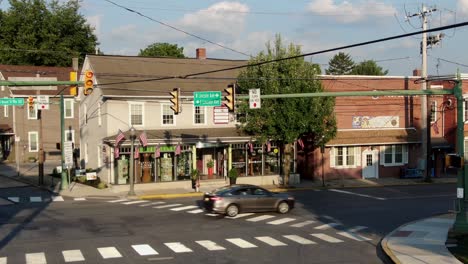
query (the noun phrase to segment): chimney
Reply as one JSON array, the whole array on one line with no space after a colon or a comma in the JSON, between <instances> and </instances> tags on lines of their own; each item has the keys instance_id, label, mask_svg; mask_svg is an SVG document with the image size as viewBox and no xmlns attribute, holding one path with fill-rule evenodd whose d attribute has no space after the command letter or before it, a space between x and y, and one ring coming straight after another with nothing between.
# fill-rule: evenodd
<instances>
[{"instance_id":1,"label":"chimney","mask_svg":"<svg viewBox=\"0 0 468 264\"><path fill-rule=\"evenodd\" d=\"M422 71L419 69L414 69L413 72L413 76L421 76Z\"/></svg>"},{"instance_id":2,"label":"chimney","mask_svg":"<svg viewBox=\"0 0 468 264\"><path fill-rule=\"evenodd\" d=\"M197 48L196 51L196 58L202 60L206 59L206 49L204 48Z\"/></svg>"}]
</instances>

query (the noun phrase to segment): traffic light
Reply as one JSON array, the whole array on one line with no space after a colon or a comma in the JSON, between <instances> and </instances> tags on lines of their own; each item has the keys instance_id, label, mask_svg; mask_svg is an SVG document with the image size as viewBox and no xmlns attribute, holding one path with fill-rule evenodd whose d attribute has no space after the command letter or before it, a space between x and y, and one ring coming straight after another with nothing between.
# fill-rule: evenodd
<instances>
[{"instance_id":1,"label":"traffic light","mask_svg":"<svg viewBox=\"0 0 468 264\"><path fill-rule=\"evenodd\" d=\"M225 100L224 105L228 107L229 111L234 111L235 107L235 84L230 84L227 86L228 87L224 89L227 94L224 97Z\"/></svg>"},{"instance_id":2,"label":"traffic light","mask_svg":"<svg viewBox=\"0 0 468 264\"><path fill-rule=\"evenodd\" d=\"M93 73L91 70L86 70L85 73L84 84L84 88L83 92L85 96L89 95L93 92L94 84L93 78L94 74Z\"/></svg>"},{"instance_id":3,"label":"traffic light","mask_svg":"<svg viewBox=\"0 0 468 264\"><path fill-rule=\"evenodd\" d=\"M29 96L27 100L28 102L28 106L30 111L34 110L34 103L35 105L34 98L31 96Z\"/></svg>"},{"instance_id":4,"label":"traffic light","mask_svg":"<svg viewBox=\"0 0 468 264\"><path fill-rule=\"evenodd\" d=\"M181 112L180 103L180 88L174 88L172 92L170 92L170 93L172 97L170 100L172 104L171 108L174 112L175 115L179 114Z\"/></svg>"},{"instance_id":5,"label":"traffic light","mask_svg":"<svg viewBox=\"0 0 468 264\"><path fill-rule=\"evenodd\" d=\"M78 94L78 90L77 85L71 85L70 88L70 95L75 96L79 95ZM73 71L74 72L70 72L70 81L77 81L77 72Z\"/></svg>"}]
</instances>

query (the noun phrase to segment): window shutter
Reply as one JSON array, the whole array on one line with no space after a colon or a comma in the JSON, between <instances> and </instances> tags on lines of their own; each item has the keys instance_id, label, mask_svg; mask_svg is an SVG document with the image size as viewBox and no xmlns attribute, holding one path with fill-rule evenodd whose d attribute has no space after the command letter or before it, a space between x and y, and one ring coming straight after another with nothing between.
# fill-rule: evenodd
<instances>
[{"instance_id":1,"label":"window shutter","mask_svg":"<svg viewBox=\"0 0 468 264\"><path fill-rule=\"evenodd\" d=\"M402 151L403 153L403 162L404 164L408 164L408 145L403 145Z\"/></svg>"},{"instance_id":2,"label":"window shutter","mask_svg":"<svg viewBox=\"0 0 468 264\"><path fill-rule=\"evenodd\" d=\"M332 147L330 150L330 167L334 168L335 166L335 147Z\"/></svg>"},{"instance_id":3,"label":"window shutter","mask_svg":"<svg viewBox=\"0 0 468 264\"><path fill-rule=\"evenodd\" d=\"M357 146L358 147L354 147L355 152L355 156L356 162L355 162L357 167L360 167L361 165L361 147Z\"/></svg>"},{"instance_id":4,"label":"window shutter","mask_svg":"<svg viewBox=\"0 0 468 264\"><path fill-rule=\"evenodd\" d=\"M380 165L384 165L384 160L385 146L380 146L379 151L380 149Z\"/></svg>"}]
</instances>

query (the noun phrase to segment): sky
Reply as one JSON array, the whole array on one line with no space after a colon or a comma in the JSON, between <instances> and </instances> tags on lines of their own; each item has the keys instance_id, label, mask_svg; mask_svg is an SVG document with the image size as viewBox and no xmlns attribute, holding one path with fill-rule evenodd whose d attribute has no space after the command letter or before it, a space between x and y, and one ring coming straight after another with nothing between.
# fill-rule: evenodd
<instances>
[{"instance_id":1,"label":"sky","mask_svg":"<svg viewBox=\"0 0 468 264\"><path fill-rule=\"evenodd\" d=\"M184 54L189 57L195 57L195 48L206 48L207 58L246 60L264 50L267 42L274 40L276 34L280 34L285 43L299 45L304 54L423 30L421 17L411 15L421 13L423 4L429 8L437 10L428 15L428 29L468 21L468 0L421 1L403 0L248 0L240 1L188 0L81 0L81 13L93 27L100 43L99 48L104 54L115 55L135 55L152 43L163 42L174 44L184 48ZM421 59L420 49L421 35L408 37L354 48L340 50L349 54L356 63L366 60L374 60L385 70L389 71L388 75L405 76L412 75L413 70L421 67ZM465 48L468 41L468 26L430 34L436 35L444 33L439 45L428 48L428 75L455 74L458 68L462 73L468 73L468 53ZM307 56L305 60L320 64L323 71L328 67L328 62L338 51L312 56ZM140 13L130 12L125 7Z\"/></svg>"}]
</instances>

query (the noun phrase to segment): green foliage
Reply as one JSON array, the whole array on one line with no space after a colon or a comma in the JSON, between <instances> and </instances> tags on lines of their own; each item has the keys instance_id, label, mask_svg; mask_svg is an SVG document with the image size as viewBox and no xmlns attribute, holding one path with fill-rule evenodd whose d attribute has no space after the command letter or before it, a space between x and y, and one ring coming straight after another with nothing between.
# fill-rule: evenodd
<instances>
[{"instance_id":1,"label":"green foliage","mask_svg":"<svg viewBox=\"0 0 468 264\"><path fill-rule=\"evenodd\" d=\"M198 179L199 175L199 171L197 169L193 169L191 172L191 179L195 180Z\"/></svg>"},{"instance_id":2,"label":"green foliage","mask_svg":"<svg viewBox=\"0 0 468 264\"><path fill-rule=\"evenodd\" d=\"M336 122L334 114L334 97L305 97L303 98L291 98L263 99L261 109L249 109L248 101L242 101L238 106L238 111L240 115L241 129L264 143L267 139L287 143L292 143L301 136L307 136L314 145L321 141L326 142L336 135ZM259 88L262 95L273 94L306 93L323 92L322 83L316 79L316 74L320 73L319 67L300 58L284 60L259 66L245 68L238 75L239 93L248 95L248 89ZM267 43L267 51L261 52L248 62L251 64L294 56L301 54L300 47L291 44L285 48L281 42L281 38L277 36L273 46Z\"/></svg>"},{"instance_id":3,"label":"green foliage","mask_svg":"<svg viewBox=\"0 0 468 264\"><path fill-rule=\"evenodd\" d=\"M185 58L183 51L184 48L182 47L179 48L177 44L161 43L153 43L144 49L139 51L139 56L156 57L170 57L181 58Z\"/></svg>"},{"instance_id":4,"label":"green foliage","mask_svg":"<svg viewBox=\"0 0 468 264\"><path fill-rule=\"evenodd\" d=\"M231 168L228 173L228 177L231 178L237 178L238 176L238 172L236 168Z\"/></svg>"},{"instance_id":5,"label":"green foliage","mask_svg":"<svg viewBox=\"0 0 468 264\"><path fill-rule=\"evenodd\" d=\"M334 57L330 59L328 69L326 70L326 74L331 75L346 75L350 74L353 69L355 65L354 61L352 59L349 54L346 54L342 52L337 53Z\"/></svg>"},{"instance_id":6,"label":"green foliage","mask_svg":"<svg viewBox=\"0 0 468 264\"><path fill-rule=\"evenodd\" d=\"M0 11L0 51L0 64L27 65L60 66L70 66L72 62L72 57L79 57L82 62L86 53L94 53L98 38L94 35L93 30L87 23L85 18L78 12L79 8L79 1L69 1L65 2L55 0L51 1L39 0L9 0L10 8L5 11Z\"/></svg>"},{"instance_id":7,"label":"green foliage","mask_svg":"<svg viewBox=\"0 0 468 264\"><path fill-rule=\"evenodd\" d=\"M213 168L214 166L214 162L211 158L207 163L207 167L209 168Z\"/></svg>"},{"instance_id":8,"label":"green foliage","mask_svg":"<svg viewBox=\"0 0 468 264\"><path fill-rule=\"evenodd\" d=\"M352 69L351 74L356 75L373 75L380 76L387 75L388 71L389 70L384 71L382 67L378 66L376 62L372 60L367 60L363 61L358 64Z\"/></svg>"}]
</instances>

